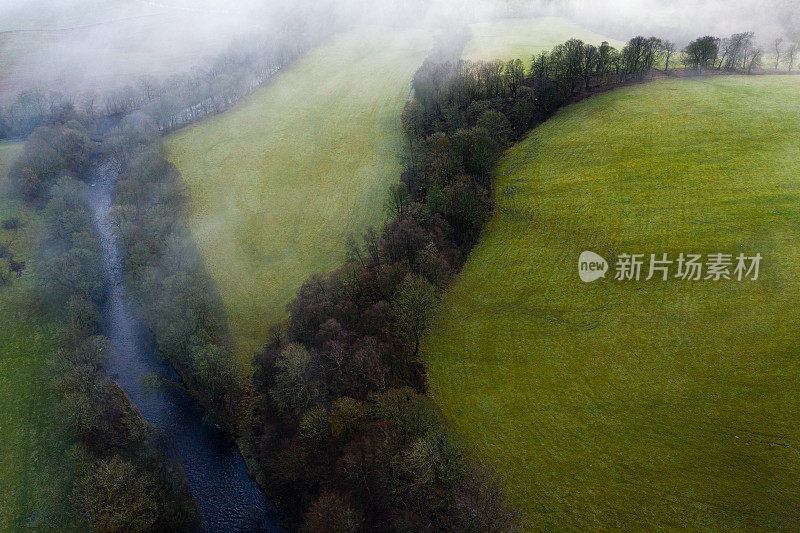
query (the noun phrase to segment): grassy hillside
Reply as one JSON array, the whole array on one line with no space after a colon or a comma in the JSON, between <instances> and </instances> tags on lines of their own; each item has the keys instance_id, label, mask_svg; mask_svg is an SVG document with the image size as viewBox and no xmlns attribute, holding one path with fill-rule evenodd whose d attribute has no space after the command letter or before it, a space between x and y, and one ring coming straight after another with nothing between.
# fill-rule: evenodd
<instances>
[{"instance_id":1,"label":"grassy hillside","mask_svg":"<svg viewBox=\"0 0 800 533\"><path fill-rule=\"evenodd\" d=\"M597 45L605 41L620 49L624 43L594 33L567 19L552 17L543 17L534 19L515 19L475 24L471 25L472 38L465 48L463 58L477 60L510 59L519 58L523 60L527 68L533 54L546 50L571 38L576 38Z\"/></svg>"},{"instance_id":2,"label":"grassy hillside","mask_svg":"<svg viewBox=\"0 0 800 533\"><path fill-rule=\"evenodd\" d=\"M510 496L524 508L534 528L546 530L688 530L797 529L800 525L798 486L800 475L800 390L800 284L800 164L795 143L800 133L800 77L727 77L664 81L612 91L564 109L507 153L498 171L496 213L456 282L446 295L424 345L433 396L472 447L508 477ZM746 253L764 256L758 281L615 281L609 277L584 285L577 276L578 255L590 249L608 258L617 253Z\"/></svg>"},{"instance_id":3,"label":"grassy hillside","mask_svg":"<svg viewBox=\"0 0 800 533\"><path fill-rule=\"evenodd\" d=\"M389 185L399 179L403 142L399 115L409 95L411 77L426 56L430 43L428 35L375 28L341 36L326 45L313 50L268 86L225 114L178 132L166 141L169 155L189 185L194 208L189 223L222 295L239 353L245 361L265 341L268 326L285 315L285 306L305 278L313 273L333 269L342 262L347 234L360 234L370 225L378 225L386 214L383 207Z\"/></svg>"},{"instance_id":4,"label":"grassy hillside","mask_svg":"<svg viewBox=\"0 0 800 533\"><path fill-rule=\"evenodd\" d=\"M0 510L0 530L11 531L39 525L60 523L66 529L65 494L70 462L55 433L51 412L50 377L48 363L50 356L57 346L59 329L53 325L32 318L27 309L31 302L32 276L30 268L8 286L0 287L0 431ZM0 243L8 245L16 259L30 261L29 248L39 222L37 214L8 199L3 193L8 165L21 148L20 144L0 143L0 222L16 215L24 225L19 231L0 230Z\"/></svg>"}]
</instances>

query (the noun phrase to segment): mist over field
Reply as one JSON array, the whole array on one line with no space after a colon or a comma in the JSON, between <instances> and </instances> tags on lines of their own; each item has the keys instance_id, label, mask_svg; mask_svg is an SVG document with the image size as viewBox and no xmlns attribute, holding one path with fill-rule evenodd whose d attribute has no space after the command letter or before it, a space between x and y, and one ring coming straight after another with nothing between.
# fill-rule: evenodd
<instances>
[{"instance_id":1,"label":"mist over field","mask_svg":"<svg viewBox=\"0 0 800 533\"><path fill-rule=\"evenodd\" d=\"M796 13L798 6L796 0L712 1L682 0L669 1L661 0L571 0L554 9L560 13L586 25L596 25L596 29L612 33L650 33L682 43L702 34L724 36L743 31L754 31L758 40L766 43L777 37L797 37L798 21Z\"/></svg>"},{"instance_id":2,"label":"mist over field","mask_svg":"<svg viewBox=\"0 0 800 533\"><path fill-rule=\"evenodd\" d=\"M286 0L194 0L3 0L0 5L0 103L8 103L19 91L36 88L74 95L122 87L147 74L160 79L200 66L236 42L292 31L286 20L312 20L322 28L342 29L366 23L399 26L441 26L445 20L448 27L511 16L530 15L564 16L592 30L623 40L640 33L654 34L681 43L699 34L725 35L741 31L753 31L765 44L777 36L797 36L797 18L794 0L726 1L663 0L465 1L412 2L351 0L344 2L290 2Z\"/></svg>"},{"instance_id":3,"label":"mist over field","mask_svg":"<svg viewBox=\"0 0 800 533\"><path fill-rule=\"evenodd\" d=\"M38 0L31 2L12 0L0 4L0 71L0 101L7 100L21 90L37 88L75 94L90 90L102 91L119 87L132 82L141 75L151 75L161 78L187 71L230 46L235 39L251 35L255 32L278 32L284 29L271 26L280 5L267 5L262 2L222 2L217 0L204 2L116 0L105 1L85 0L52 1Z\"/></svg>"}]
</instances>

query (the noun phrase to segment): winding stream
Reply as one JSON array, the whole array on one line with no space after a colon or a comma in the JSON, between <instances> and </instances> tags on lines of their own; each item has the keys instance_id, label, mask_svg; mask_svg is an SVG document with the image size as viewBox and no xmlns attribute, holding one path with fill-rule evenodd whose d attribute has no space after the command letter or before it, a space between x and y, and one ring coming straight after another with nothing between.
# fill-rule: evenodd
<instances>
[{"instance_id":1,"label":"winding stream","mask_svg":"<svg viewBox=\"0 0 800 533\"><path fill-rule=\"evenodd\" d=\"M266 531L279 531L273 507L269 504L253 479L249 477L243 458L237 447L204 420L202 410L194 399L181 387L165 386L155 389L144 382L153 375L172 383L181 383L173 368L159 357L147 336L144 326L134 318L125 301L121 259L109 213L113 190L118 174L113 164L105 163L98 166L88 191L89 201L100 238L105 263L103 275L108 287L108 296L103 311L105 333L110 339L114 349L108 363L109 372L139 410L146 421L158 430L157 442L168 459L180 462L183 466L191 493L198 501L204 515L203 530L217 532L253 531L255 523Z\"/></svg>"}]
</instances>

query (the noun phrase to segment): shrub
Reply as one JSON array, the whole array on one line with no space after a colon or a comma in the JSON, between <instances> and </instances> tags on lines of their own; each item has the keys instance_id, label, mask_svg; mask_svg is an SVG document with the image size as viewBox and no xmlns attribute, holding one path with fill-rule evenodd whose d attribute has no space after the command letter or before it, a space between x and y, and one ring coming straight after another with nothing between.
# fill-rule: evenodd
<instances>
[{"instance_id":1,"label":"shrub","mask_svg":"<svg viewBox=\"0 0 800 533\"><path fill-rule=\"evenodd\" d=\"M20 219L17 217L11 217L6 219L0 223L0 227L4 230L15 230L21 227Z\"/></svg>"}]
</instances>

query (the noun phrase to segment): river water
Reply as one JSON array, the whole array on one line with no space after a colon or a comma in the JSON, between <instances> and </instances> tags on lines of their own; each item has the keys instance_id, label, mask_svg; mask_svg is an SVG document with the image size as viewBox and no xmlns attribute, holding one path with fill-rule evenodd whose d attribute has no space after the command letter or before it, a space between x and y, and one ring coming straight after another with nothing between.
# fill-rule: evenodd
<instances>
[{"instance_id":1,"label":"river water","mask_svg":"<svg viewBox=\"0 0 800 533\"><path fill-rule=\"evenodd\" d=\"M113 344L113 353L109 359L108 371L129 397L147 422L158 430L157 442L166 457L183 465L191 493L198 501L204 515L203 530L215 532L253 531L255 524L265 531L279 531L274 509L267 501L254 480L249 477L243 458L237 447L214 427L204 421L202 410L196 401L180 386L160 386L156 388L146 382L153 376L178 385L181 381L173 368L159 357L142 324L134 318L126 303L121 260L112 223L109 214L113 190L118 174L114 164L108 162L98 166L89 187L88 195L105 260L104 275L108 290L107 300L103 309L105 333Z\"/></svg>"}]
</instances>

